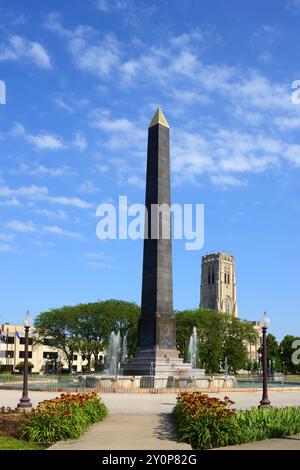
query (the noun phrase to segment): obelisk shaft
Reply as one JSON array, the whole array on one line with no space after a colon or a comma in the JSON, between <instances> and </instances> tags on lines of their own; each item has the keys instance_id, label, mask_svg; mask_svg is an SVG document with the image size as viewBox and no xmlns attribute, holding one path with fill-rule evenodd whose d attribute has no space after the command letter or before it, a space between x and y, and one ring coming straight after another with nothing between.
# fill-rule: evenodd
<instances>
[{"instance_id":1,"label":"obelisk shaft","mask_svg":"<svg viewBox=\"0 0 300 470\"><path fill-rule=\"evenodd\" d=\"M147 168L146 191L146 206L145 225L148 229L144 242L142 296L141 314L138 335L138 350L160 349L167 350L176 349L175 324L173 309L172 266L172 256L171 235L167 238L162 238L162 221L160 220L157 238L151 238L153 226L156 222L155 217L151 217L151 209L155 204L158 209L162 204L170 208L171 201L170 194L170 162L169 139L169 127L159 121L151 123L148 132ZM163 215L165 224L171 226L170 213L166 209Z\"/></svg>"}]
</instances>

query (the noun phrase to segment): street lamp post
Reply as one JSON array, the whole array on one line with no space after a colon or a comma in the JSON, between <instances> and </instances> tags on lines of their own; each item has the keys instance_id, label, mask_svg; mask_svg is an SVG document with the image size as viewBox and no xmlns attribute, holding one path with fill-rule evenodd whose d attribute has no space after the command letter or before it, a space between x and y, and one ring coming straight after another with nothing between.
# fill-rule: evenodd
<instances>
[{"instance_id":1,"label":"street lamp post","mask_svg":"<svg viewBox=\"0 0 300 470\"><path fill-rule=\"evenodd\" d=\"M262 361L263 383L263 394L262 399L260 402L259 408L269 408L271 407L271 403L268 397L268 388L267 390L268 384L268 375L267 352L267 339L266 337L267 329L269 325L270 321L265 311L264 314L260 324L261 324L262 330Z\"/></svg>"},{"instance_id":2,"label":"street lamp post","mask_svg":"<svg viewBox=\"0 0 300 470\"><path fill-rule=\"evenodd\" d=\"M23 321L24 326L25 330L25 340L24 359L23 382L23 393L21 398L16 408L20 410L26 411L26 409L32 408L32 404L28 395L28 353L29 335L29 331L32 324L32 319L28 310Z\"/></svg>"}]
</instances>

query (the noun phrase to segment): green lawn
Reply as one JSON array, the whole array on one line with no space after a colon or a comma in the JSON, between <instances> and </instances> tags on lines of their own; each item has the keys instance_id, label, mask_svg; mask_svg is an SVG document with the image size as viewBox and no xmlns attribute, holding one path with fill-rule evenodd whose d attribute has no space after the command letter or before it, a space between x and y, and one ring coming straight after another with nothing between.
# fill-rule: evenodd
<instances>
[{"instance_id":1,"label":"green lawn","mask_svg":"<svg viewBox=\"0 0 300 470\"><path fill-rule=\"evenodd\" d=\"M0 437L0 450L41 450L46 448L43 446L25 441L19 440L15 438L11 437Z\"/></svg>"},{"instance_id":2,"label":"green lawn","mask_svg":"<svg viewBox=\"0 0 300 470\"><path fill-rule=\"evenodd\" d=\"M289 382L300 383L300 375L287 375L286 377L286 381Z\"/></svg>"}]
</instances>

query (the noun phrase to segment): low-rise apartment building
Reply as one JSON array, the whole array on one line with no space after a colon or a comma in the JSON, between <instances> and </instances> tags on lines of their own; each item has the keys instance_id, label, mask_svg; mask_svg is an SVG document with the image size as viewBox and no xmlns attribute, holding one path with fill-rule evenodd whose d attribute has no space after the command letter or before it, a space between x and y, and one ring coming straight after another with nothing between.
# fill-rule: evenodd
<instances>
[{"instance_id":1,"label":"low-rise apartment building","mask_svg":"<svg viewBox=\"0 0 300 470\"><path fill-rule=\"evenodd\" d=\"M18 363L24 361L25 339L25 333L23 325L17 325L6 323L0 325L0 369L3 371L14 372ZM46 372L53 371L53 368L57 372L68 368L68 364L62 352L53 346L53 340L50 338L45 338L42 344L38 344L34 341L35 331L32 327L29 333L29 360L33 365L32 373ZM73 357L72 368L74 372L81 372L83 366L87 364L85 357L80 353L76 353Z\"/></svg>"}]
</instances>

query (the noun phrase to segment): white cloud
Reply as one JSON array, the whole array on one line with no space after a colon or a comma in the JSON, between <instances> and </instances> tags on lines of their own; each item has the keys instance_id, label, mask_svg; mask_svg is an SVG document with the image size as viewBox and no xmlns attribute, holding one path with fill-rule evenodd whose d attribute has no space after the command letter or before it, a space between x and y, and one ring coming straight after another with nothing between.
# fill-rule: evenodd
<instances>
[{"instance_id":1,"label":"white cloud","mask_svg":"<svg viewBox=\"0 0 300 470\"><path fill-rule=\"evenodd\" d=\"M55 197L49 197L48 200L53 203L61 205L70 206L81 209L87 209L93 207L93 204L78 198L74 197L57 196Z\"/></svg>"},{"instance_id":2,"label":"white cloud","mask_svg":"<svg viewBox=\"0 0 300 470\"><path fill-rule=\"evenodd\" d=\"M2 232L1 234L0 232L0 241L6 242L10 242L11 241L15 238L13 234L10 234Z\"/></svg>"},{"instance_id":3,"label":"white cloud","mask_svg":"<svg viewBox=\"0 0 300 470\"><path fill-rule=\"evenodd\" d=\"M42 187L34 185L30 185L32 186L25 186L15 189L9 188L8 186L4 186L0 187L0 197L21 196L31 198L39 198L44 197L48 195L48 188L44 186Z\"/></svg>"},{"instance_id":4,"label":"white cloud","mask_svg":"<svg viewBox=\"0 0 300 470\"><path fill-rule=\"evenodd\" d=\"M266 64L270 64L272 61L272 56L270 52L268 51L264 51L264 52L260 54L258 58L260 62Z\"/></svg>"},{"instance_id":5,"label":"white cloud","mask_svg":"<svg viewBox=\"0 0 300 470\"><path fill-rule=\"evenodd\" d=\"M41 164L30 165L26 164L21 164L19 169L11 171L12 173L19 174L23 174L35 176L60 177L71 176L77 174L74 170L68 166L63 165L58 167L47 167Z\"/></svg>"},{"instance_id":6,"label":"white cloud","mask_svg":"<svg viewBox=\"0 0 300 470\"><path fill-rule=\"evenodd\" d=\"M128 183L138 187L143 188L145 187L145 181L140 177L135 175L128 177Z\"/></svg>"},{"instance_id":7,"label":"white cloud","mask_svg":"<svg viewBox=\"0 0 300 470\"><path fill-rule=\"evenodd\" d=\"M41 68L47 69L51 69L51 63L50 58L46 50L40 43L36 42L32 42L21 36L14 35L9 38L7 45L2 45L0 48L0 61L11 60L16 61L33 63Z\"/></svg>"},{"instance_id":8,"label":"white cloud","mask_svg":"<svg viewBox=\"0 0 300 470\"><path fill-rule=\"evenodd\" d=\"M49 14L45 23L45 27L51 31L63 37L71 54L74 64L81 70L91 72L96 74L104 78L106 77L119 66L121 54L121 45L112 33L108 33L99 38L99 32L88 26L79 26L74 30L69 30L63 27L58 14L52 13Z\"/></svg>"},{"instance_id":9,"label":"white cloud","mask_svg":"<svg viewBox=\"0 0 300 470\"><path fill-rule=\"evenodd\" d=\"M77 66L83 70L96 73L103 78L117 79L121 86L132 84L136 87L146 87L155 81L167 106L172 110L171 118L186 115L189 106L201 105L201 110L182 122L182 126L172 129L172 170L178 181L195 181L202 174L208 174L212 181L221 181L228 186L240 185L242 180L237 175L267 171L279 168L286 161L299 166L299 148L290 142L285 141L280 132L296 130L300 121L300 108L291 103L291 84L272 81L256 69L246 69L241 66L230 66L225 63L208 63L199 52L199 43L208 43L202 31L194 31L171 37L162 45L155 42L150 48L140 42L137 47L127 48L112 34L101 36L92 28L81 25L71 31L63 27L58 16L49 15L47 27L64 38ZM109 110L96 109L89 116L89 124L101 131L98 144L104 148L114 152L116 156L110 159L110 167L114 167L119 179L134 184L142 184L140 175L144 170L142 157L145 153L146 132L141 111L137 118L131 119L126 116L113 116ZM267 42L273 41L278 31L273 25L263 24L258 31L255 37L265 37ZM210 106L217 106L221 109L220 118L229 123L226 128L218 120L218 115L211 113ZM267 49L260 54L260 61L268 62L271 58ZM105 10L112 4L104 1L101 8ZM127 152L125 159L115 153ZM136 174L132 176L132 164ZM207 115L203 108L208 107ZM103 168L108 171L107 164Z\"/></svg>"},{"instance_id":10,"label":"white cloud","mask_svg":"<svg viewBox=\"0 0 300 470\"><path fill-rule=\"evenodd\" d=\"M61 138L47 132L42 132L39 134L35 135L27 133L23 125L19 123L16 123L11 132L12 137L21 137L29 143L33 145L39 149L46 150L58 150L67 147Z\"/></svg>"},{"instance_id":11,"label":"white cloud","mask_svg":"<svg viewBox=\"0 0 300 470\"><path fill-rule=\"evenodd\" d=\"M52 211L47 209L41 208L35 208L37 209L33 209L32 213L33 212L38 215L51 219L55 219L66 220L68 217L67 213L64 211L60 209L56 211Z\"/></svg>"},{"instance_id":12,"label":"white cloud","mask_svg":"<svg viewBox=\"0 0 300 470\"><path fill-rule=\"evenodd\" d=\"M95 268L110 269L112 268L111 261L114 259L109 256L108 256L101 252L90 252L92 253L87 253L85 256L85 263L89 266Z\"/></svg>"},{"instance_id":13,"label":"white cloud","mask_svg":"<svg viewBox=\"0 0 300 470\"><path fill-rule=\"evenodd\" d=\"M78 239L82 239L83 237L80 233L76 232L69 231L64 229L59 226L55 225L51 225L53 226L43 226L43 230L45 233L62 236L62 237Z\"/></svg>"},{"instance_id":14,"label":"white cloud","mask_svg":"<svg viewBox=\"0 0 300 470\"><path fill-rule=\"evenodd\" d=\"M291 144L286 146L283 152L283 156L289 161L296 166L300 166L300 145L298 144Z\"/></svg>"},{"instance_id":15,"label":"white cloud","mask_svg":"<svg viewBox=\"0 0 300 470\"><path fill-rule=\"evenodd\" d=\"M75 138L73 141L73 146L77 148L81 151L85 150L87 146L87 143L85 138L80 133L76 133Z\"/></svg>"},{"instance_id":16,"label":"white cloud","mask_svg":"<svg viewBox=\"0 0 300 470\"><path fill-rule=\"evenodd\" d=\"M300 128L300 115L299 117L291 116L293 117L285 116L276 116L273 121L276 126L280 129L291 130L299 130Z\"/></svg>"},{"instance_id":17,"label":"white cloud","mask_svg":"<svg viewBox=\"0 0 300 470\"><path fill-rule=\"evenodd\" d=\"M12 197L3 201L0 201L0 206L21 206L21 203L14 197Z\"/></svg>"},{"instance_id":18,"label":"white cloud","mask_svg":"<svg viewBox=\"0 0 300 470\"><path fill-rule=\"evenodd\" d=\"M231 175L211 175L210 179L214 185L222 189L225 189L232 186L245 186L246 184L247 183Z\"/></svg>"},{"instance_id":19,"label":"white cloud","mask_svg":"<svg viewBox=\"0 0 300 470\"><path fill-rule=\"evenodd\" d=\"M96 186L92 180L86 180L79 186L78 191L78 192L86 194L94 194L98 192L99 192L99 188Z\"/></svg>"},{"instance_id":20,"label":"white cloud","mask_svg":"<svg viewBox=\"0 0 300 470\"><path fill-rule=\"evenodd\" d=\"M34 200L40 200L48 202L55 204L69 206L81 209L87 209L93 207L93 204L76 197L62 196L53 196L49 195L48 187L42 186L38 186L32 185L13 189L6 186L0 187L0 197L13 197L17 196L26 198Z\"/></svg>"},{"instance_id":21,"label":"white cloud","mask_svg":"<svg viewBox=\"0 0 300 470\"><path fill-rule=\"evenodd\" d=\"M32 221L24 222L16 220L13 220L7 223L6 222L6 227L9 229L19 232L35 232L36 230L36 228L33 222Z\"/></svg>"},{"instance_id":22,"label":"white cloud","mask_svg":"<svg viewBox=\"0 0 300 470\"><path fill-rule=\"evenodd\" d=\"M82 152L87 147L87 143L85 138L80 133L76 133L74 139L69 143L65 142L62 137L52 134L46 131L43 131L36 135L28 133L25 129L23 125L19 123L16 123L10 133L11 136L17 138L23 138L27 142L37 148L41 150L60 150L65 149L69 147L73 147L78 149Z\"/></svg>"},{"instance_id":23,"label":"white cloud","mask_svg":"<svg viewBox=\"0 0 300 470\"><path fill-rule=\"evenodd\" d=\"M98 128L108 135L99 142L104 146L112 150L119 150L123 148L131 148L133 152L140 149L144 149L145 142L147 137L146 130L141 127L137 123L126 118L113 118L107 110L95 109L90 115L90 123L91 127Z\"/></svg>"},{"instance_id":24,"label":"white cloud","mask_svg":"<svg viewBox=\"0 0 300 470\"><path fill-rule=\"evenodd\" d=\"M101 11L102 12L106 13L110 12L114 10L120 10L118 11L124 10L128 8L129 4L128 0L97 0L95 4L97 9Z\"/></svg>"},{"instance_id":25,"label":"white cloud","mask_svg":"<svg viewBox=\"0 0 300 470\"><path fill-rule=\"evenodd\" d=\"M291 12L294 14L296 14L300 12L300 0L288 0L286 4L286 8Z\"/></svg>"},{"instance_id":26,"label":"white cloud","mask_svg":"<svg viewBox=\"0 0 300 470\"><path fill-rule=\"evenodd\" d=\"M8 244L0 244L0 252L5 253L12 251L12 246Z\"/></svg>"}]
</instances>

